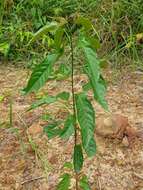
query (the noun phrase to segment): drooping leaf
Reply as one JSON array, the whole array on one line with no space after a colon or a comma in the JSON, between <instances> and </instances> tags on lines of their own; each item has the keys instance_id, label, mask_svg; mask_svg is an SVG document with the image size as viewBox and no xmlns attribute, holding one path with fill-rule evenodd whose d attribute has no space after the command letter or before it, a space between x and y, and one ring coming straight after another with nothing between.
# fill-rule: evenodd
<instances>
[{"instance_id":1,"label":"drooping leaf","mask_svg":"<svg viewBox=\"0 0 143 190\"><path fill-rule=\"evenodd\" d=\"M70 185L71 177L70 175L66 173L67 174L65 174L60 178L62 178L57 187L56 190L69 190Z\"/></svg>"},{"instance_id":2,"label":"drooping leaf","mask_svg":"<svg viewBox=\"0 0 143 190\"><path fill-rule=\"evenodd\" d=\"M73 161L74 167L75 172L80 172L82 168L83 164L83 156L81 144L77 144L79 145L75 145L74 150L74 157Z\"/></svg>"},{"instance_id":3,"label":"drooping leaf","mask_svg":"<svg viewBox=\"0 0 143 190\"><path fill-rule=\"evenodd\" d=\"M29 94L27 93L38 91L47 81L52 71L52 68L54 64L58 59L60 57L61 53L58 52L58 53L49 54L46 58L41 64L37 65L33 72L32 73L27 85L26 88L23 89L23 91L25 94Z\"/></svg>"},{"instance_id":4,"label":"drooping leaf","mask_svg":"<svg viewBox=\"0 0 143 190\"><path fill-rule=\"evenodd\" d=\"M70 94L69 92L64 92L66 91L60 93L55 97L62 99L62 100L66 100L67 102L68 98L69 100Z\"/></svg>"},{"instance_id":5,"label":"drooping leaf","mask_svg":"<svg viewBox=\"0 0 143 190\"><path fill-rule=\"evenodd\" d=\"M87 39L83 37L82 39L81 37L79 44L80 46L83 50L86 60L86 66L88 70L89 68L92 72L90 73L94 76L91 77L94 77L95 81L98 81L100 74L101 70L100 72L100 63L96 53L92 48L90 43L86 40Z\"/></svg>"},{"instance_id":6,"label":"drooping leaf","mask_svg":"<svg viewBox=\"0 0 143 190\"><path fill-rule=\"evenodd\" d=\"M46 133L46 135L47 135L49 139L51 139L55 137L60 135L61 131L60 127L59 129L58 126L59 125L56 121L56 123L53 123L48 125L44 127L44 133Z\"/></svg>"},{"instance_id":7,"label":"drooping leaf","mask_svg":"<svg viewBox=\"0 0 143 190\"><path fill-rule=\"evenodd\" d=\"M68 139L74 132L74 119L72 115L69 115L66 121L65 122L64 127L61 132L60 137L64 139Z\"/></svg>"},{"instance_id":8,"label":"drooping leaf","mask_svg":"<svg viewBox=\"0 0 143 190\"><path fill-rule=\"evenodd\" d=\"M80 186L82 189L83 190L91 190L90 186L89 186L87 177L85 176L84 175L80 181Z\"/></svg>"},{"instance_id":9,"label":"drooping leaf","mask_svg":"<svg viewBox=\"0 0 143 190\"><path fill-rule=\"evenodd\" d=\"M30 44L37 40L42 36L45 34L46 34L50 31L54 31L58 26L58 23L56 22L52 22L49 24L44 26L40 29L34 34L32 39L30 40L29 44Z\"/></svg>"},{"instance_id":10,"label":"drooping leaf","mask_svg":"<svg viewBox=\"0 0 143 190\"><path fill-rule=\"evenodd\" d=\"M94 93L94 97L97 102L105 109L108 110L108 108L107 103L105 99L106 87L101 80L100 62L95 51L92 48L89 42L84 38L82 38L80 42L80 46L82 47L86 60L86 69L85 69L89 79Z\"/></svg>"},{"instance_id":11,"label":"drooping leaf","mask_svg":"<svg viewBox=\"0 0 143 190\"><path fill-rule=\"evenodd\" d=\"M47 105L55 102L56 100L57 102L57 98L53 96L49 96L42 98L31 105L29 109L26 111L31 111L29 110L35 109L43 105L47 104Z\"/></svg>"},{"instance_id":12,"label":"drooping leaf","mask_svg":"<svg viewBox=\"0 0 143 190\"><path fill-rule=\"evenodd\" d=\"M87 96L83 93L79 93L81 94L76 94L75 99L76 101L77 117L81 130L82 140L83 149L84 148L88 156L92 156L95 155L96 151L96 145L94 139L95 120L95 113L91 103L90 102L87 98Z\"/></svg>"}]
</instances>

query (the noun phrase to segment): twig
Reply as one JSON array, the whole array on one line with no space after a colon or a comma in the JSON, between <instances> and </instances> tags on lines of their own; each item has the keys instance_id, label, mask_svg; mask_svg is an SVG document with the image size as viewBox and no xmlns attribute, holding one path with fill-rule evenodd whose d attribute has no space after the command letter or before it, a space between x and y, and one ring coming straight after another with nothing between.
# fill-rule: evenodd
<instances>
[{"instance_id":1,"label":"twig","mask_svg":"<svg viewBox=\"0 0 143 190\"><path fill-rule=\"evenodd\" d=\"M23 181L22 183L21 181L21 185L24 185L25 183L29 183L34 181L37 180L45 178L44 176L40 176L38 177L37 177Z\"/></svg>"},{"instance_id":2,"label":"twig","mask_svg":"<svg viewBox=\"0 0 143 190\"><path fill-rule=\"evenodd\" d=\"M138 178L143 180L143 175L137 174L139 173L134 172L133 175L137 177L138 177Z\"/></svg>"},{"instance_id":3,"label":"twig","mask_svg":"<svg viewBox=\"0 0 143 190\"><path fill-rule=\"evenodd\" d=\"M97 179L99 190L103 189L102 188L101 182L99 178L97 178Z\"/></svg>"},{"instance_id":4,"label":"twig","mask_svg":"<svg viewBox=\"0 0 143 190\"><path fill-rule=\"evenodd\" d=\"M97 166L98 164L97 170L100 175L100 159L101 159L98 155L97 158ZM98 186L99 190L103 189L102 188L101 180L99 178L99 174L97 177Z\"/></svg>"}]
</instances>

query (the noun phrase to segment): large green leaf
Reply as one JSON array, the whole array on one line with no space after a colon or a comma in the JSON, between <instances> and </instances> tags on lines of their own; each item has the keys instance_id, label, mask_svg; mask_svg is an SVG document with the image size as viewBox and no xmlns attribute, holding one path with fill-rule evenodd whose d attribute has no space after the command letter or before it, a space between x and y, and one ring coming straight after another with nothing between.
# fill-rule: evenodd
<instances>
[{"instance_id":1,"label":"large green leaf","mask_svg":"<svg viewBox=\"0 0 143 190\"><path fill-rule=\"evenodd\" d=\"M83 149L84 148L88 156L92 156L95 155L96 151L96 145L94 139L95 120L95 113L91 103L90 102L87 98L85 94L83 93L79 93L81 94L76 94L75 99L76 101L77 117L81 130L82 140Z\"/></svg>"},{"instance_id":2,"label":"large green leaf","mask_svg":"<svg viewBox=\"0 0 143 190\"><path fill-rule=\"evenodd\" d=\"M80 187L84 190L91 190L90 186L89 186L87 177L85 176L84 175L80 181Z\"/></svg>"},{"instance_id":3,"label":"large green leaf","mask_svg":"<svg viewBox=\"0 0 143 190\"><path fill-rule=\"evenodd\" d=\"M65 122L64 127L61 132L60 137L64 139L68 139L74 132L74 119L72 115L69 115L66 121Z\"/></svg>"},{"instance_id":4,"label":"large green leaf","mask_svg":"<svg viewBox=\"0 0 143 190\"><path fill-rule=\"evenodd\" d=\"M96 52L92 49L92 48L90 43L83 37L80 41L80 46L82 47L86 60L86 69L85 69L90 81L90 83L92 87L94 93L94 97L99 104L105 109L107 110L108 108L107 103L105 99L106 87L104 83L103 82L103 78L101 78L100 63L99 58L98 60Z\"/></svg>"},{"instance_id":5,"label":"large green leaf","mask_svg":"<svg viewBox=\"0 0 143 190\"><path fill-rule=\"evenodd\" d=\"M34 92L40 89L47 81L52 71L53 66L56 61L57 61L61 54L61 53L58 52L58 53L49 54L45 60L40 64L36 66L36 67L31 75L31 76L26 87L26 88L23 89L24 93L26 94L32 92Z\"/></svg>"},{"instance_id":6,"label":"large green leaf","mask_svg":"<svg viewBox=\"0 0 143 190\"><path fill-rule=\"evenodd\" d=\"M61 177L62 179L59 183L56 189L57 190L69 190L71 177L70 176L70 175L66 173L67 174L65 174Z\"/></svg>"},{"instance_id":7,"label":"large green leaf","mask_svg":"<svg viewBox=\"0 0 143 190\"><path fill-rule=\"evenodd\" d=\"M74 167L75 172L80 172L82 168L83 164L83 156L81 144L77 144L79 145L75 145L74 150L74 161L73 159L74 163L73 161Z\"/></svg>"}]
</instances>

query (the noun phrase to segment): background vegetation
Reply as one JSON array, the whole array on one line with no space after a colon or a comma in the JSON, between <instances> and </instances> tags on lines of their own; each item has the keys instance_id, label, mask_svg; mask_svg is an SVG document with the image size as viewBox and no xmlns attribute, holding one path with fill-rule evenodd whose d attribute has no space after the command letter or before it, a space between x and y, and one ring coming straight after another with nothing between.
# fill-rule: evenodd
<instances>
[{"instance_id":1,"label":"background vegetation","mask_svg":"<svg viewBox=\"0 0 143 190\"><path fill-rule=\"evenodd\" d=\"M61 0L1 0L0 5L0 53L1 59L7 60L14 63L21 64L27 67L39 63L39 59L43 59L52 44L52 40L51 36L45 35L42 39L38 40L34 44L27 48L28 41L32 38L33 34L43 26L52 20L58 17L67 17L72 16L79 13L90 17L94 24L97 32L100 38L101 45L99 51L99 55L101 55L107 62L111 62L113 66L118 66L127 64L132 66L133 65L140 67L142 67L143 41L143 7L142 0L122 0L118 1L112 0L67 0L69 1Z\"/></svg>"}]
</instances>

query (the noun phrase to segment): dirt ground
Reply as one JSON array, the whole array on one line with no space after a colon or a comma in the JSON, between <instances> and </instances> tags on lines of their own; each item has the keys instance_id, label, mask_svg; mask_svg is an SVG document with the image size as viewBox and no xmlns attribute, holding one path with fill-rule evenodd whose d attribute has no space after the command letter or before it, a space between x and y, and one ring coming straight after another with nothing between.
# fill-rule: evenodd
<instances>
[{"instance_id":1,"label":"dirt ground","mask_svg":"<svg viewBox=\"0 0 143 190\"><path fill-rule=\"evenodd\" d=\"M32 112L26 112L26 110L32 102L32 101L41 96L48 90L49 94L55 94L60 91L66 90L70 90L70 81L55 81L48 83L47 87L41 91L36 96L33 94L25 97L20 94L20 91L24 86L29 75L29 71L17 68L0 66L0 149L0 190L54 190L63 171L63 163L71 160L71 152L73 149L73 138L70 138L69 141L63 141L57 138L50 140L41 132L41 128L45 123L39 119L40 115L44 113L56 114L56 118L64 118L65 113L63 108L59 106L53 108L52 106L37 109ZM96 135L97 147L97 155L91 159L87 158L84 164L83 173L85 172L89 178L90 185L92 190L143 190L143 141L136 139L132 148L130 148L124 144L112 139L107 139L97 136ZM109 84L107 94L107 98L110 110L113 113L120 113L128 117L131 125L136 128L143 129L143 77L142 73L129 70L124 70L116 76L114 75L113 71L106 71L105 74ZM75 89L80 87L85 77L81 75L80 77L75 77ZM100 107L100 106L93 102L98 118L101 115L107 114ZM10 101L12 101L12 119L11 126L9 126L10 115ZM74 179L70 188L74 190Z\"/></svg>"}]
</instances>

